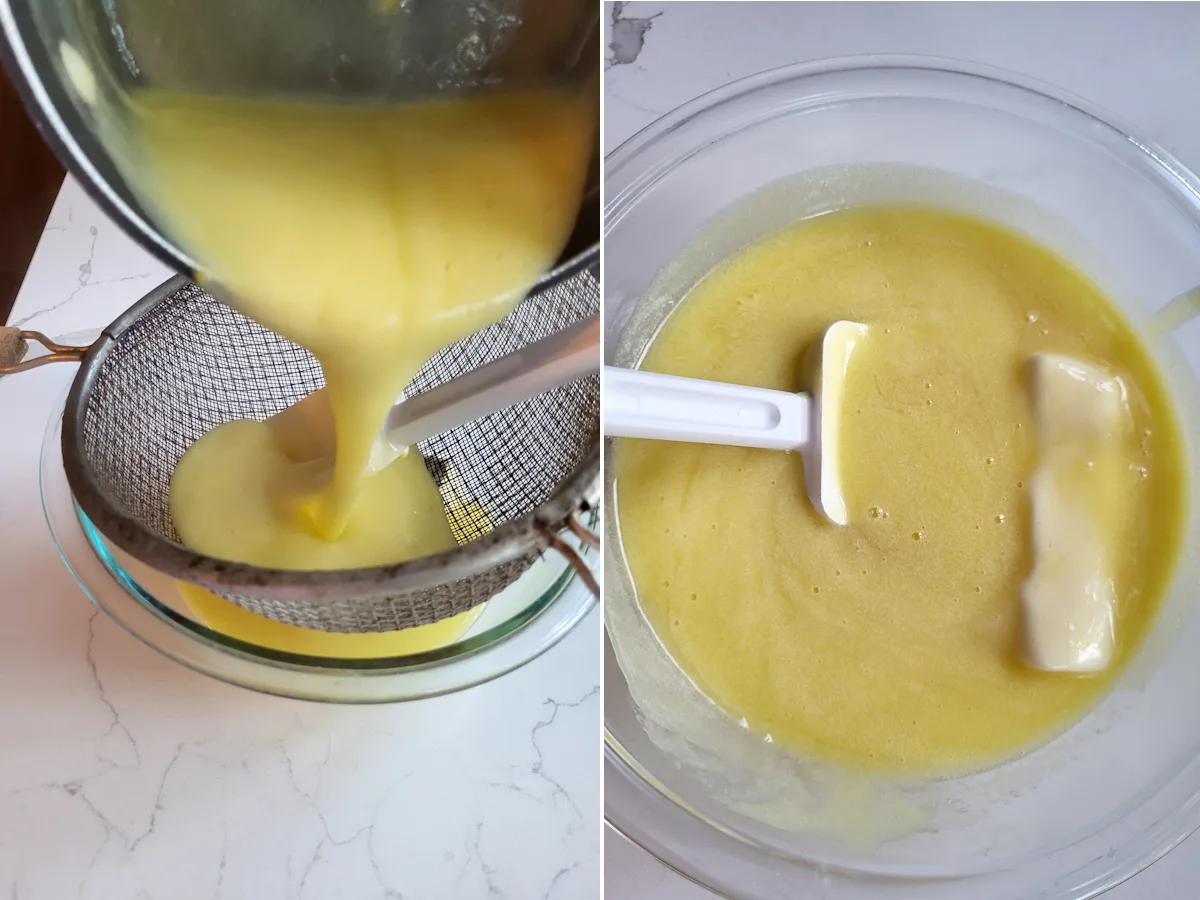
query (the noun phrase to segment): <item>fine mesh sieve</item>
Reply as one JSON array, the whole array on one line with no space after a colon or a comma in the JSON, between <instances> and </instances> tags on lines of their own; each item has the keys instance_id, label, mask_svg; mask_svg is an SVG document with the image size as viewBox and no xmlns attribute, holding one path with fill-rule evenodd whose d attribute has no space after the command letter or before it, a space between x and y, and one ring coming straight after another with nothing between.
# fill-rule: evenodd
<instances>
[{"instance_id":1,"label":"fine mesh sieve","mask_svg":"<svg viewBox=\"0 0 1200 900\"><path fill-rule=\"evenodd\" d=\"M575 517L594 511L599 489L599 376L589 376L419 443L460 545L452 550L394 565L335 571L274 570L208 557L180 545L168 508L170 478L185 450L207 431L236 418L266 419L323 386L321 367L306 350L267 330L180 276L167 281L132 307L82 353L45 342L58 352L23 365L83 356L81 368L68 397L63 424L63 461L68 481L81 510L109 541L164 574L207 588L246 609L281 622L327 631L352 633L397 630L438 621L481 604L517 580L549 546L558 549L594 588L587 566L559 533L566 529L590 543L592 538ZM441 350L415 375L404 396L420 393L544 337L599 310L599 285L591 269L572 267L544 281L504 319Z\"/></svg>"}]
</instances>

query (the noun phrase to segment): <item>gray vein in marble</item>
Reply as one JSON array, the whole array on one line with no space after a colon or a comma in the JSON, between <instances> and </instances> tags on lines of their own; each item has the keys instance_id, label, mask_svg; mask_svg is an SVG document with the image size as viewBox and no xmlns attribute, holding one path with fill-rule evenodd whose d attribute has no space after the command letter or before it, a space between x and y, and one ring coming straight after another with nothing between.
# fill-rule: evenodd
<instances>
[{"instance_id":1,"label":"gray vein in marble","mask_svg":"<svg viewBox=\"0 0 1200 900\"><path fill-rule=\"evenodd\" d=\"M120 838L123 842L128 843L128 834L108 818L90 799L79 783L73 782L63 787L69 795L77 797L81 801L91 814L100 821L105 831L106 838L105 842L114 835ZM103 845L92 860L98 857Z\"/></svg>"},{"instance_id":2,"label":"gray vein in marble","mask_svg":"<svg viewBox=\"0 0 1200 900\"><path fill-rule=\"evenodd\" d=\"M99 698L108 710L112 720L110 725L98 745L101 760L123 769L139 769L142 762L139 748L129 729L122 721L118 710L108 697L103 683L99 675L94 654L95 624L100 611L96 609L88 619L88 637L86 647L86 658ZM104 743L115 731L120 731L133 749L135 764L131 766L104 757Z\"/></svg>"},{"instance_id":3,"label":"gray vein in marble","mask_svg":"<svg viewBox=\"0 0 1200 900\"><path fill-rule=\"evenodd\" d=\"M196 756L205 761L226 771L231 771L238 770L248 774L252 774L249 764L244 753L235 761L231 761L221 756L203 752L197 752Z\"/></svg>"},{"instance_id":4,"label":"gray vein in marble","mask_svg":"<svg viewBox=\"0 0 1200 900\"><path fill-rule=\"evenodd\" d=\"M474 851L474 857L478 862L485 881L489 897L495 897L504 898L504 894L496 884L494 880L497 870L485 861L482 854L481 843L483 824L479 823L476 828L475 838L471 846Z\"/></svg>"},{"instance_id":5,"label":"gray vein in marble","mask_svg":"<svg viewBox=\"0 0 1200 900\"><path fill-rule=\"evenodd\" d=\"M376 880L384 894L384 900L404 900L402 893L388 884L384 879L382 871L377 859L375 849L375 828L382 808L391 792L389 789L381 797L374 811L369 825L366 829L368 833L367 840L367 853ZM416 773L408 773L401 778L404 779L410 777Z\"/></svg>"},{"instance_id":6,"label":"gray vein in marble","mask_svg":"<svg viewBox=\"0 0 1200 900\"><path fill-rule=\"evenodd\" d=\"M485 787L510 791L540 803L540 799L529 791L512 782L486 782L482 785Z\"/></svg>"},{"instance_id":7,"label":"gray vein in marble","mask_svg":"<svg viewBox=\"0 0 1200 900\"><path fill-rule=\"evenodd\" d=\"M537 758L530 771L552 787L552 796L561 796L569 805L573 811L578 822L583 820L582 812L560 782L544 772L544 754L538 743L538 734L542 729L550 727L556 719L560 710L578 707L599 693L600 688L597 684L581 698L572 702L562 702L549 698L544 702L552 705L553 709L549 718L536 723L529 734ZM568 827L568 833L574 830L574 823Z\"/></svg>"},{"instance_id":8,"label":"gray vein in marble","mask_svg":"<svg viewBox=\"0 0 1200 900\"><path fill-rule=\"evenodd\" d=\"M92 272L99 233L95 226L89 226L91 242L87 259L80 265L77 285L66 298L47 308L35 311L11 323L12 327L20 327L42 316L60 309L68 304L87 288L110 284L139 280L150 277L151 272L96 281L91 280ZM69 221L72 214L69 207ZM66 230L60 227L56 230ZM46 228L47 231L55 229Z\"/></svg>"},{"instance_id":9,"label":"gray vein in marble","mask_svg":"<svg viewBox=\"0 0 1200 900\"><path fill-rule=\"evenodd\" d=\"M213 894L213 900L219 900L222 889L227 860L228 838L228 831L226 830L224 834L216 884Z\"/></svg>"},{"instance_id":10,"label":"gray vein in marble","mask_svg":"<svg viewBox=\"0 0 1200 900\"><path fill-rule=\"evenodd\" d=\"M339 840L333 837L329 826L322 812L314 805L313 809L321 825L326 837L327 841L335 847L343 847L353 843L373 829L374 823L364 826L347 838Z\"/></svg>"},{"instance_id":11,"label":"gray vein in marble","mask_svg":"<svg viewBox=\"0 0 1200 900\"><path fill-rule=\"evenodd\" d=\"M578 867L581 864L577 861L567 867L560 869L553 877L547 890L543 896L543 900L552 900L552 896L555 886L560 880Z\"/></svg>"},{"instance_id":12,"label":"gray vein in marble","mask_svg":"<svg viewBox=\"0 0 1200 900\"><path fill-rule=\"evenodd\" d=\"M164 770L158 789L148 825L145 831L141 834L130 844L128 849L131 853L137 849L144 839L152 834L156 825L159 812L163 809L163 800L169 775L182 756L184 749L190 744L184 743L178 743L171 759Z\"/></svg>"},{"instance_id":13,"label":"gray vein in marble","mask_svg":"<svg viewBox=\"0 0 1200 900\"><path fill-rule=\"evenodd\" d=\"M607 98L617 101L639 111L643 112L658 118L664 114L662 110L657 109L646 106L622 94L614 83L608 82L605 89Z\"/></svg>"},{"instance_id":14,"label":"gray vein in marble","mask_svg":"<svg viewBox=\"0 0 1200 900\"><path fill-rule=\"evenodd\" d=\"M42 316L58 310L67 305L86 289L111 284L141 280L151 277L153 273L147 272L134 275L108 279L103 279L99 281L88 281L75 288L65 299L45 309L38 310L12 323L12 327L20 327Z\"/></svg>"},{"instance_id":15,"label":"gray vein in marble","mask_svg":"<svg viewBox=\"0 0 1200 900\"><path fill-rule=\"evenodd\" d=\"M463 862L455 879L456 883L461 882L470 869L472 859L471 844L469 840L464 840L463 845Z\"/></svg>"},{"instance_id":16,"label":"gray vein in marble","mask_svg":"<svg viewBox=\"0 0 1200 900\"><path fill-rule=\"evenodd\" d=\"M67 782L49 782L9 791L7 796L14 796L31 791L61 791L71 798L78 799L93 816L98 819L105 833L106 838L114 834L127 841L127 834L92 803L83 790L84 782L77 780Z\"/></svg>"},{"instance_id":17,"label":"gray vein in marble","mask_svg":"<svg viewBox=\"0 0 1200 900\"><path fill-rule=\"evenodd\" d=\"M300 786L294 771L292 760L284 745L283 740L281 739L274 742L276 747L284 761L288 777L294 790L299 794L311 805L315 805L315 801L313 797Z\"/></svg>"},{"instance_id":18,"label":"gray vein in marble","mask_svg":"<svg viewBox=\"0 0 1200 900\"><path fill-rule=\"evenodd\" d=\"M380 867L373 852L369 852L369 857L374 873L376 879L380 887L383 891L384 900L404 900L403 895L398 891L390 886L384 881Z\"/></svg>"},{"instance_id":19,"label":"gray vein in marble","mask_svg":"<svg viewBox=\"0 0 1200 900\"><path fill-rule=\"evenodd\" d=\"M47 309L37 311L12 323L13 326L20 326L42 315L55 310L64 306L77 296L83 288L87 286L90 279L98 236L98 230L94 225L88 229L92 237L87 260L79 266L78 286L69 294L67 298Z\"/></svg>"},{"instance_id":20,"label":"gray vein in marble","mask_svg":"<svg viewBox=\"0 0 1200 900\"><path fill-rule=\"evenodd\" d=\"M661 16L661 12L645 18L625 17L624 12L627 2L614 2L611 11L611 37L605 62L605 68L609 69L614 67L634 64L642 52L647 34L653 26L653 20Z\"/></svg>"},{"instance_id":21,"label":"gray vein in marble","mask_svg":"<svg viewBox=\"0 0 1200 900\"><path fill-rule=\"evenodd\" d=\"M322 856L323 841L317 845L311 858L303 871L299 885L297 894L298 898L303 898L304 889L311 873Z\"/></svg>"},{"instance_id":22,"label":"gray vein in marble","mask_svg":"<svg viewBox=\"0 0 1200 900\"><path fill-rule=\"evenodd\" d=\"M340 839L335 838L326 819L315 798L301 787L295 773L291 758L281 740L275 742L285 763L289 780L295 793L304 799L313 811L321 825L327 841L335 847L342 847L350 844L374 828L374 817L371 823L363 827L353 834L346 838ZM401 777L409 777L412 773Z\"/></svg>"},{"instance_id":23,"label":"gray vein in marble","mask_svg":"<svg viewBox=\"0 0 1200 900\"><path fill-rule=\"evenodd\" d=\"M305 800L320 823L324 837L318 844L303 871L298 889L298 896L303 896L304 888L314 868L323 858L323 851L326 844L341 848L354 843L366 834L366 848L375 878L383 892L384 900L404 900L403 894L386 882L376 856L375 831L380 813L391 793L387 791L381 796L369 823L347 837L338 839L334 836L328 822L313 796L301 787L296 776L291 758L280 741L276 743L284 762L294 792ZM332 742L328 743L326 756L321 765L327 764ZM415 776L415 771L401 775L398 781Z\"/></svg>"},{"instance_id":24,"label":"gray vein in marble","mask_svg":"<svg viewBox=\"0 0 1200 900\"><path fill-rule=\"evenodd\" d=\"M98 820L104 833L104 839L84 867L84 875L81 879L76 892L76 898L81 897L86 887L94 865L115 834L124 843L128 844L128 835L103 813L85 794L83 782L76 780L63 783L50 782L8 792L8 797L28 791L45 790L61 791L71 798L79 800L94 818ZM12 885L12 897L17 898L17 883Z\"/></svg>"},{"instance_id":25,"label":"gray vein in marble","mask_svg":"<svg viewBox=\"0 0 1200 900\"><path fill-rule=\"evenodd\" d=\"M81 286L86 285L92 274L92 269L95 253L95 249L98 237L98 229L93 225L89 230L92 238L88 259L79 266L79 282Z\"/></svg>"},{"instance_id":26,"label":"gray vein in marble","mask_svg":"<svg viewBox=\"0 0 1200 900\"><path fill-rule=\"evenodd\" d=\"M89 859L83 870L83 875L80 879L76 894L76 900L82 898L90 880L95 865L108 845L113 833L109 826L105 826L105 838ZM106 821L102 813L89 803L89 808L95 815Z\"/></svg>"}]
</instances>

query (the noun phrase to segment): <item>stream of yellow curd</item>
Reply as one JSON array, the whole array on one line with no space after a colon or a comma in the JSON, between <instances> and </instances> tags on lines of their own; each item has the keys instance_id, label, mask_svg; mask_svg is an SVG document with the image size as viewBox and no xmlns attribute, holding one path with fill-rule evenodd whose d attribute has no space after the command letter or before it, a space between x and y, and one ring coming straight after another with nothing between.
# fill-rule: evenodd
<instances>
[{"instance_id":1,"label":"stream of yellow curd","mask_svg":"<svg viewBox=\"0 0 1200 900\"><path fill-rule=\"evenodd\" d=\"M171 516L184 544L209 555L260 565L294 569L335 569L395 563L455 546L439 493L415 448L381 472L369 474L369 451L387 412L421 365L439 348L500 319L557 257L574 223L594 140L595 96L591 91L541 90L499 92L385 107L316 105L143 92L133 106L137 147L143 159L139 182L181 243L205 265L204 275L247 315L310 350L322 365L336 428L336 453L316 460L292 458L266 423L234 420L201 437L185 454L172 478ZM189 590L188 602L206 624L248 640L270 635L278 649L368 646L359 655L388 655L425 649L456 638L474 619L470 613L411 633L384 635L302 635L235 613Z\"/></svg>"}]
</instances>

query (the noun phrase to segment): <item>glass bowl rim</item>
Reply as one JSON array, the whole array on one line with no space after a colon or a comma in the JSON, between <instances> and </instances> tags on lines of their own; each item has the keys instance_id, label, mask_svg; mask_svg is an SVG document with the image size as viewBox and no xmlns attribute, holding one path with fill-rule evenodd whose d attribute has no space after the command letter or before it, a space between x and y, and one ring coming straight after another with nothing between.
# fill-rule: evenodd
<instances>
[{"instance_id":1,"label":"glass bowl rim","mask_svg":"<svg viewBox=\"0 0 1200 900\"><path fill-rule=\"evenodd\" d=\"M675 131L690 121L736 99L762 89L821 75L844 75L852 73L878 73L891 69L906 73L923 72L955 78L976 80L993 87L1018 90L1036 100L1049 100L1071 112L1082 115L1131 143L1186 188L1196 205L1200 208L1200 178L1167 150L1155 142L1137 135L1134 128L1099 105L1050 83L1004 68L948 57L914 54L858 54L831 57L779 66L734 80L703 93L663 114L624 140L604 157L605 172L620 168L643 149ZM624 194L605 198L602 235L606 236L619 220L612 212L619 212L625 198ZM645 181L639 181L633 187L640 191ZM659 166L655 171L664 171L667 166Z\"/></svg>"},{"instance_id":2,"label":"glass bowl rim","mask_svg":"<svg viewBox=\"0 0 1200 900\"><path fill-rule=\"evenodd\" d=\"M256 692L307 700L343 703L405 702L453 693L491 681L537 659L573 631L596 604L596 599L584 587L569 565L524 608L482 632L433 650L396 657L356 658L319 656L276 650L219 633L167 606L142 585L113 555L74 498L62 466L60 431L70 384L51 407L40 450L39 489L44 519L60 558L80 589L103 613L133 637L173 661L209 677ZM342 694L332 686L329 693L290 692L220 671L220 665L201 665L152 639L111 607L114 601L98 595L98 589L77 570L60 532L65 511L54 510L50 491L65 491L70 498L70 527L78 528L82 551L102 569L106 583L99 587L105 592L117 590L120 604L128 604L140 614L218 660L228 655L244 665L334 680L347 677L388 681L476 659L520 635L555 606L569 600L569 594L584 593L580 606L541 640L523 660L478 673L433 690L389 690L383 695ZM61 485L51 486L49 478L61 478Z\"/></svg>"},{"instance_id":3,"label":"glass bowl rim","mask_svg":"<svg viewBox=\"0 0 1200 900\"><path fill-rule=\"evenodd\" d=\"M775 67L728 82L679 105L638 130L604 157L605 179L636 159L641 154L692 122L749 95L775 87L800 84L815 77L884 73L890 69L906 75L925 73L961 84L976 82L985 90L997 90L1058 107L1054 119L1077 117L1132 146L1134 154L1165 179L1155 189L1165 193L1168 186L1182 189L1191 216L1200 227L1200 178L1161 145L1137 135L1135 129L1100 106L1052 84L1003 68L948 57L908 54L859 54L824 58ZM1126 860L1110 859L1106 868L1065 891L1062 897L1090 898L1128 879L1157 861L1200 827L1200 777L1193 777L1194 789L1153 819L1153 825L1142 832L1138 841L1125 841ZM633 783L649 792L654 800L713 832L712 837L751 850L762 857L778 860L771 851L713 821L662 786L619 741L605 721L605 775ZM709 145L692 145L648 166L616 195L605 196L603 234L606 239L626 213L653 184ZM615 832L681 876L710 890L732 898L707 882L699 866L664 847L650 847L622 824L606 802L605 821ZM1200 753L1159 779L1140 804L1148 807L1170 787L1190 773L1200 776ZM774 109L715 138L712 144L780 115ZM796 855L788 863L815 869L814 862ZM983 871L972 877L986 878L1004 873L1004 869ZM979 97L957 100L980 108ZM1091 135L1086 140L1093 148L1103 145ZM617 524L606 523L606 540ZM1068 850L1070 845L1050 851L1049 856ZM643 823L640 830L653 833L654 828ZM605 472L605 496L608 492L609 478Z\"/></svg>"}]
</instances>

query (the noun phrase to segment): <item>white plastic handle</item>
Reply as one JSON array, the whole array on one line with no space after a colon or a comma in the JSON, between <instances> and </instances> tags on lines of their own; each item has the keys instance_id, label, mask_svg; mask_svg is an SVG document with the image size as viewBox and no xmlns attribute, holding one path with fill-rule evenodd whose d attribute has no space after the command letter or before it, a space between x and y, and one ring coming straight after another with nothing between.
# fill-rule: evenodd
<instances>
[{"instance_id":1,"label":"white plastic handle","mask_svg":"<svg viewBox=\"0 0 1200 900\"><path fill-rule=\"evenodd\" d=\"M603 415L605 436L644 438L785 450L800 450L808 444L812 431L812 401L808 395L701 380L606 366L603 373Z\"/></svg>"},{"instance_id":2,"label":"white plastic handle","mask_svg":"<svg viewBox=\"0 0 1200 900\"><path fill-rule=\"evenodd\" d=\"M596 372L599 368L600 342L599 316L592 316L534 343L432 389L402 401L392 408L373 450L371 468L378 471L404 452L406 448L435 435L531 398L539 394Z\"/></svg>"}]
</instances>

